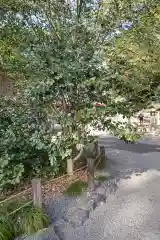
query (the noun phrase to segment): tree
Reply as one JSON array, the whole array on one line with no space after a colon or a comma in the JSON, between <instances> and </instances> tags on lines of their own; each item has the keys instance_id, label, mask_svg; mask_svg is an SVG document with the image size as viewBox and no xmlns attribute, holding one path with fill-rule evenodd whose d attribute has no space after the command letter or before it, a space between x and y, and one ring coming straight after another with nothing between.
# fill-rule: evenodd
<instances>
[{"instance_id":1,"label":"tree","mask_svg":"<svg viewBox=\"0 0 160 240\"><path fill-rule=\"evenodd\" d=\"M133 11L133 6L137 1L105 1L55 1L51 0L45 1L11 1L7 2L1 1L2 23L1 28L3 33L1 37L1 62L2 70L5 71L16 79L15 84L17 92L15 104L13 111L10 111L10 104L3 98L2 105L1 119L6 109L9 116L9 122L6 123L6 117L2 125L7 124L1 140L3 147L1 151L1 179L3 179L3 187L8 176L8 182L13 183L12 178L19 180L28 163L29 158L35 159L36 166L42 160L44 165L44 155L56 171L61 163L68 161L68 169L73 170L73 159L79 151L83 153L87 142L93 141L87 125L92 125L103 129L107 128L118 134L117 128L118 124L108 118L118 113L125 115L132 115L134 104L138 103L134 99L129 102L116 102L113 98L114 93L116 98L124 92L127 97L128 89L124 90L128 83L125 83L120 74L116 72L114 66L104 65L105 61L104 54L107 48L112 49L112 41L108 40L114 30L118 28L121 23L124 19L135 19L138 15L137 11ZM18 158L19 174L15 173L10 177L7 168L17 164L17 155L12 153L17 150L18 145ZM103 102L106 106L103 114L97 111L92 109L92 102ZM61 127L61 133L58 134L54 126L54 122L58 123ZM152 7L152 1L148 1L147 6ZM130 90L130 97L135 95ZM135 93L139 87L135 85ZM17 110L18 103L21 107ZM2 173L7 171L7 176ZM52 124L48 123L51 118ZM121 64L115 66L120 68Z\"/></svg>"},{"instance_id":2,"label":"tree","mask_svg":"<svg viewBox=\"0 0 160 240\"><path fill-rule=\"evenodd\" d=\"M120 37L115 40L114 50L110 51L110 64L115 68L119 68L119 74L123 77L124 81L123 80L125 89L127 84L128 93L126 90L127 98L138 107L134 107L135 111L147 106L151 101L158 97L159 91L159 61L160 40L159 38L160 30L159 26L160 22L160 10L159 5L155 7L150 9L146 14L139 17L138 21L133 28L128 31L122 31Z\"/></svg>"}]
</instances>

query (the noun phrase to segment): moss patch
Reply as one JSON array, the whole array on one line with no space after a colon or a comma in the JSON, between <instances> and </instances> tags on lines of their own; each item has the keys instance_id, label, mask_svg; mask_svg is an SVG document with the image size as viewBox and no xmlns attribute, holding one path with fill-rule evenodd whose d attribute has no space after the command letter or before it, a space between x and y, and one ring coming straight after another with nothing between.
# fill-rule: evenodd
<instances>
[{"instance_id":1,"label":"moss patch","mask_svg":"<svg viewBox=\"0 0 160 240\"><path fill-rule=\"evenodd\" d=\"M68 196L78 196L82 194L87 188L88 186L87 182L81 181L82 180L78 180L74 182L69 185L65 191L64 194Z\"/></svg>"},{"instance_id":2,"label":"moss patch","mask_svg":"<svg viewBox=\"0 0 160 240\"><path fill-rule=\"evenodd\" d=\"M113 178L111 176L99 175L95 177L95 180L100 181L102 182L107 181Z\"/></svg>"}]
</instances>

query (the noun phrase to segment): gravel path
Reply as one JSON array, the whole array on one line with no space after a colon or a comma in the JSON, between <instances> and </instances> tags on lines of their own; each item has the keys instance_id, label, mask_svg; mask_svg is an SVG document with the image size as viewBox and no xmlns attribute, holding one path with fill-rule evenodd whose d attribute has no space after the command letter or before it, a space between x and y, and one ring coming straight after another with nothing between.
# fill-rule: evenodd
<instances>
[{"instance_id":1,"label":"gravel path","mask_svg":"<svg viewBox=\"0 0 160 240\"><path fill-rule=\"evenodd\" d=\"M103 138L100 139L100 144L105 145L107 152L106 169L110 171L119 181L115 194L111 194L107 199L106 203L99 206L96 210L92 212L88 221L81 227L75 228L71 231L69 229L64 232L64 239L69 240L98 240L96 239L105 240L113 240L111 239L120 240L160 240L160 193L159 189L160 181L160 138L153 138L149 137L142 141L140 141L136 144L125 144L124 142L120 141L113 137Z\"/></svg>"},{"instance_id":2,"label":"gravel path","mask_svg":"<svg viewBox=\"0 0 160 240\"><path fill-rule=\"evenodd\" d=\"M34 239L43 240L113 240L160 240L160 192L159 188L160 182L160 137L149 137L135 144L127 144L111 136L106 137L103 135L99 141L99 145L105 146L107 156L105 169L103 173L108 175L108 171L114 178L110 184L107 182L97 189L91 198L89 198L83 205L81 199L69 200L65 199L60 209L67 209L67 212L63 210L63 214L59 213L58 206L60 206L56 201L53 205L54 209L56 206L56 215L57 221L51 225L50 229L48 230L38 238L27 238L30 240ZM68 209L67 200L72 208ZM98 198L105 195L107 199ZM91 211L87 208L92 205ZM78 203L75 208L75 202ZM96 208L93 206L97 203ZM50 211L52 211L52 207L51 205ZM58 214L60 219L57 218ZM79 205L81 203L81 208Z\"/></svg>"}]
</instances>

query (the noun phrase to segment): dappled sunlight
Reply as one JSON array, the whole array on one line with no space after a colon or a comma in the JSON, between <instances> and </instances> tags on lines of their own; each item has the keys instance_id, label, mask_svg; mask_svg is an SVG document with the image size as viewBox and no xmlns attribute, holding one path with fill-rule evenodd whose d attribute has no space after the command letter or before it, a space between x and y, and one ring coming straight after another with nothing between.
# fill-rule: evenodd
<instances>
[{"instance_id":1,"label":"dappled sunlight","mask_svg":"<svg viewBox=\"0 0 160 240\"><path fill-rule=\"evenodd\" d=\"M125 190L130 191L134 189L139 189L147 187L145 186L147 185L153 181L157 180L158 177L160 181L160 172L156 170L148 170L147 172L139 173L133 173L130 177L130 179L126 180L127 179L123 180L122 180L121 184Z\"/></svg>"}]
</instances>

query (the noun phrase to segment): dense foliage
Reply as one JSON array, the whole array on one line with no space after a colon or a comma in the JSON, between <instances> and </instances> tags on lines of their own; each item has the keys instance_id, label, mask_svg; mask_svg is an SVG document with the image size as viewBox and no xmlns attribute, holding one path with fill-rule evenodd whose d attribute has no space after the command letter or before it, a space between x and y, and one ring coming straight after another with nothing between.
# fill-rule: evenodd
<instances>
[{"instance_id":1,"label":"dense foliage","mask_svg":"<svg viewBox=\"0 0 160 240\"><path fill-rule=\"evenodd\" d=\"M139 16L138 21L133 28L129 31L122 31L120 37L116 39L114 47L115 51L110 51L110 59L112 59L111 64L114 62L115 64L116 71L124 70L125 83L123 87L124 87L127 94L127 98L133 103L135 103L135 111L136 109L136 105L141 107L146 105L151 99L154 100L159 96L159 88L158 88L160 80L159 56L160 46L160 6L155 6L157 7L152 8L149 12L144 15ZM129 84L126 86L126 82ZM135 95L132 95L134 91Z\"/></svg>"},{"instance_id":2,"label":"dense foliage","mask_svg":"<svg viewBox=\"0 0 160 240\"><path fill-rule=\"evenodd\" d=\"M143 18L158 5L158 1L119 1L81 1L55 1L51 0L43 1L5 1L1 0L1 25L0 54L1 71L6 73L14 79L14 87L15 97L11 99L2 98L0 104L0 155L0 188L19 182L22 177L39 173L43 169L57 173L60 167L65 167L66 159L74 157L77 151L83 147L87 142L92 140L88 125L104 129L108 129L118 134L117 129L119 125L109 118L119 113L125 116L131 116L135 110L140 109L150 100L150 96L143 90L148 88L151 93L158 85L152 70L146 82L147 69L140 69L138 64L134 65L127 61L126 56L122 60L118 52L117 41L122 47L124 38L130 38L131 31L118 39L113 33L126 21L138 22L132 31L139 35L141 24L145 30L148 26L144 25ZM94 102L102 102L106 105L103 114L91 108ZM124 73L130 70L132 77L125 81ZM58 133L54 123L61 125L61 131ZM117 101L116 98L123 95L123 101ZM152 79L154 84L150 84L149 79ZM144 100L141 102L139 96Z\"/></svg>"}]
</instances>

